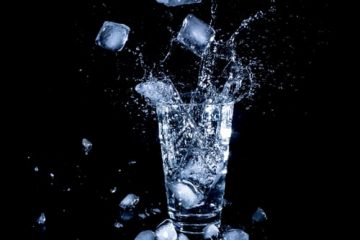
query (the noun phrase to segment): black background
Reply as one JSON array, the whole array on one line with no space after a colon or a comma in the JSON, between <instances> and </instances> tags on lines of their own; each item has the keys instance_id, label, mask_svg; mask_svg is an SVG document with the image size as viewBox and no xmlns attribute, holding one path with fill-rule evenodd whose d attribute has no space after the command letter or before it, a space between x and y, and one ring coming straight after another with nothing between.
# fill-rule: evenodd
<instances>
[{"instance_id":1,"label":"black background","mask_svg":"<svg viewBox=\"0 0 360 240\"><path fill-rule=\"evenodd\" d=\"M157 138L157 125L153 115L147 116L138 109L140 105L125 104L137 98L140 103L144 103L142 99L133 93L133 88L143 74L134 57L125 51L115 54L95 46L94 40L103 21L108 20L127 24L132 29L125 50L143 44L142 50L146 64L150 65L164 56L171 36L166 27L170 26L176 33L184 17L191 12L205 21L209 20L209 0L203 4L169 9L153 1L136 2L130 1L87 1L87 3L74 2L70 4L59 2L23 5L17 12L23 21L23 27L29 32L26 43L18 60L22 62L22 69L14 72L14 78L22 86L15 95L22 99L21 113L23 121L20 125L22 158L25 167L21 173L25 198L22 225L29 239L133 239L141 229L154 229L166 215L166 211L160 150ZM250 216L258 205L265 210L269 218L265 235L270 239L296 239L307 235L303 228L313 229L319 219L311 217L321 205L325 182L320 175L326 173L329 148L320 143L331 143L331 136L324 122L331 114L328 106L333 100L325 88L334 72L329 72L334 66L330 49L334 39L329 6L325 1L296 1L276 2L277 10L270 21L259 21L243 37L246 44L240 50L259 57L263 62L276 70L274 74L264 77L262 86L258 91L253 100L238 104L235 110L227 184L226 199L233 203L224 210L224 222L235 227L243 227L251 233ZM217 27L224 36L236 28L240 21L259 10L269 8L269 1L236 1L219 2ZM119 217L118 203L129 191L137 194L141 197L140 207L160 206L162 214L143 221L128 222L123 229L115 229L113 224ZM192 76L197 59L189 52L178 48L169 64L175 76ZM83 154L80 141L83 137L88 138L94 145L89 157ZM36 220L42 211L47 215L46 230L36 224ZM117 186L117 193L110 193L110 189ZM247 47L254 49L254 53L247 52ZM44 21L52 23L52 27L43 23ZM34 171L35 166L39 167L39 172ZM50 173L56 176L51 180Z\"/></svg>"}]
</instances>

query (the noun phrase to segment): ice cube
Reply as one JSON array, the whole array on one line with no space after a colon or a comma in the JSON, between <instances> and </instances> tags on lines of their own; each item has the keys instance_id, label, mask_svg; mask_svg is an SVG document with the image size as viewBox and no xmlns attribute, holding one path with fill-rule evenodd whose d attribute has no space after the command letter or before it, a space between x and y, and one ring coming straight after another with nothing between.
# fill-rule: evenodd
<instances>
[{"instance_id":1,"label":"ice cube","mask_svg":"<svg viewBox=\"0 0 360 240\"><path fill-rule=\"evenodd\" d=\"M125 45L126 41L127 42L130 29L127 25L117 23L108 21L105 21L102 26L95 40L97 45L106 49L113 51L121 51Z\"/></svg>"},{"instance_id":2,"label":"ice cube","mask_svg":"<svg viewBox=\"0 0 360 240\"><path fill-rule=\"evenodd\" d=\"M247 233L240 229L230 229L230 230L223 234L223 239L226 240L249 240L249 235Z\"/></svg>"},{"instance_id":3,"label":"ice cube","mask_svg":"<svg viewBox=\"0 0 360 240\"><path fill-rule=\"evenodd\" d=\"M135 238L135 240L155 240L155 233L153 231L149 230L147 230L140 232Z\"/></svg>"},{"instance_id":4,"label":"ice cube","mask_svg":"<svg viewBox=\"0 0 360 240\"><path fill-rule=\"evenodd\" d=\"M84 138L82 140L82 144L85 155L88 155L92 148L92 144L88 139Z\"/></svg>"},{"instance_id":5,"label":"ice cube","mask_svg":"<svg viewBox=\"0 0 360 240\"><path fill-rule=\"evenodd\" d=\"M187 181L181 181L183 182L178 182L174 184L170 187L175 197L179 202L183 208L187 209L191 209L197 207L201 205L204 198L203 194L199 191L197 189L194 185Z\"/></svg>"},{"instance_id":6,"label":"ice cube","mask_svg":"<svg viewBox=\"0 0 360 240\"><path fill-rule=\"evenodd\" d=\"M151 101L151 103L155 105L159 103L174 103L177 101L176 96L177 95L176 91L171 84L160 81L154 80L150 80L136 85L135 90L140 94L147 98Z\"/></svg>"},{"instance_id":7,"label":"ice cube","mask_svg":"<svg viewBox=\"0 0 360 240\"><path fill-rule=\"evenodd\" d=\"M177 238L177 233L174 226L172 221L168 219L164 221L157 227L157 228L155 232L157 239L158 240L176 240Z\"/></svg>"},{"instance_id":8,"label":"ice cube","mask_svg":"<svg viewBox=\"0 0 360 240\"><path fill-rule=\"evenodd\" d=\"M201 3L201 0L155 0L159 3L161 3L169 7L173 7L182 5L189 4Z\"/></svg>"},{"instance_id":9,"label":"ice cube","mask_svg":"<svg viewBox=\"0 0 360 240\"><path fill-rule=\"evenodd\" d=\"M139 197L136 195L131 193L129 194L120 202L119 206L124 209L132 208L136 207L135 206L139 201Z\"/></svg>"},{"instance_id":10,"label":"ice cube","mask_svg":"<svg viewBox=\"0 0 360 240\"><path fill-rule=\"evenodd\" d=\"M37 221L38 224L41 225L45 224L46 220L46 218L45 213L42 212L38 218Z\"/></svg>"},{"instance_id":11,"label":"ice cube","mask_svg":"<svg viewBox=\"0 0 360 240\"><path fill-rule=\"evenodd\" d=\"M252 216L252 220L255 222L263 222L263 221L267 220L267 216L263 209L259 207L258 207L256 211L254 212Z\"/></svg>"},{"instance_id":12,"label":"ice cube","mask_svg":"<svg viewBox=\"0 0 360 240\"><path fill-rule=\"evenodd\" d=\"M189 239L185 234L181 233L178 235L178 240L189 240Z\"/></svg>"},{"instance_id":13,"label":"ice cube","mask_svg":"<svg viewBox=\"0 0 360 240\"><path fill-rule=\"evenodd\" d=\"M215 35L215 30L210 26L190 13L184 20L181 28L177 36L177 40L187 48L196 54L201 55L214 39Z\"/></svg>"},{"instance_id":14,"label":"ice cube","mask_svg":"<svg viewBox=\"0 0 360 240\"><path fill-rule=\"evenodd\" d=\"M204 189L209 187L214 181L216 173L211 170L205 160L203 155L206 155L205 151L200 149L193 149L189 151L183 161L185 163L180 173L181 178L191 182L193 184L199 188Z\"/></svg>"},{"instance_id":15,"label":"ice cube","mask_svg":"<svg viewBox=\"0 0 360 240\"><path fill-rule=\"evenodd\" d=\"M214 224L210 224L206 226L203 230L203 235L204 239L214 239L218 236L220 231L219 231L218 227Z\"/></svg>"}]
</instances>

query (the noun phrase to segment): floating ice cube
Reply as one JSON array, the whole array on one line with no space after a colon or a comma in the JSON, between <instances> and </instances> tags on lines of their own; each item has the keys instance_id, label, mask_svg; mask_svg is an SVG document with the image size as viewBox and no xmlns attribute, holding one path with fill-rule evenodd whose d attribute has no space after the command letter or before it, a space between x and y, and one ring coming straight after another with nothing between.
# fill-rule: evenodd
<instances>
[{"instance_id":1,"label":"floating ice cube","mask_svg":"<svg viewBox=\"0 0 360 240\"><path fill-rule=\"evenodd\" d=\"M170 187L175 197L179 202L183 208L187 209L191 209L197 207L201 205L204 198L203 194L197 190L197 189L194 185L187 181L182 181L184 182L178 182L174 184Z\"/></svg>"},{"instance_id":2,"label":"floating ice cube","mask_svg":"<svg viewBox=\"0 0 360 240\"><path fill-rule=\"evenodd\" d=\"M125 45L128 39L129 31L130 33L130 28L126 25L108 21L105 21L102 26L95 40L97 45L109 50L114 51L121 51Z\"/></svg>"},{"instance_id":3,"label":"floating ice cube","mask_svg":"<svg viewBox=\"0 0 360 240\"><path fill-rule=\"evenodd\" d=\"M254 212L252 216L252 220L255 222L263 222L263 221L267 220L267 216L263 209L259 207L258 207L256 211Z\"/></svg>"},{"instance_id":4,"label":"floating ice cube","mask_svg":"<svg viewBox=\"0 0 360 240\"><path fill-rule=\"evenodd\" d=\"M178 240L189 240L189 239L185 234L181 233L178 235Z\"/></svg>"},{"instance_id":5,"label":"floating ice cube","mask_svg":"<svg viewBox=\"0 0 360 240\"><path fill-rule=\"evenodd\" d=\"M140 94L147 98L155 105L159 103L173 103L178 102L177 96L177 92L176 91L171 84L160 81L154 80L150 80L136 85L135 90Z\"/></svg>"},{"instance_id":6,"label":"floating ice cube","mask_svg":"<svg viewBox=\"0 0 360 240\"><path fill-rule=\"evenodd\" d=\"M226 240L249 240L249 235L247 233L240 229L232 229L223 234L223 239Z\"/></svg>"},{"instance_id":7,"label":"floating ice cube","mask_svg":"<svg viewBox=\"0 0 360 240\"><path fill-rule=\"evenodd\" d=\"M182 5L189 4L201 3L201 0L155 0L159 3L161 3L169 7L173 7Z\"/></svg>"},{"instance_id":8,"label":"floating ice cube","mask_svg":"<svg viewBox=\"0 0 360 240\"><path fill-rule=\"evenodd\" d=\"M135 240L155 240L155 233L153 231L149 230L146 230L141 232L136 236Z\"/></svg>"},{"instance_id":9,"label":"floating ice cube","mask_svg":"<svg viewBox=\"0 0 360 240\"><path fill-rule=\"evenodd\" d=\"M45 224L46 220L46 218L45 213L42 212L38 218L37 221L38 224L41 225Z\"/></svg>"},{"instance_id":10,"label":"floating ice cube","mask_svg":"<svg viewBox=\"0 0 360 240\"><path fill-rule=\"evenodd\" d=\"M174 226L172 221L168 219L164 221L157 227L157 228L155 232L157 239L158 240L176 240L177 238L177 233Z\"/></svg>"},{"instance_id":11,"label":"floating ice cube","mask_svg":"<svg viewBox=\"0 0 360 240\"><path fill-rule=\"evenodd\" d=\"M136 195L131 193L129 194L120 202L119 206L124 209L132 208L136 207L135 206L139 201L139 197Z\"/></svg>"},{"instance_id":12,"label":"floating ice cube","mask_svg":"<svg viewBox=\"0 0 360 240\"><path fill-rule=\"evenodd\" d=\"M184 20L181 28L177 36L177 40L187 48L192 51L197 55L201 55L214 39L215 35L215 31L213 28L191 14L189 14Z\"/></svg>"},{"instance_id":13,"label":"floating ice cube","mask_svg":"<svg viewBox=\"0 0 360 240\"><path fill-rule=\"evenodd\" d=\"M206 226L203 230L203 235L204 239L214 239L218 236L220 231L219 231L218 227L214 224L210 224Z\"/></svg>"},{"instance_id":14,"label":"floating ice cube","mask_svg":"<svg viewBox=\"0 0 360 240\"><path fill-rule=\"evenodd\" d=\"M84 138L82 140L82 144L85 155L88 155L92 148L92 144L88 139Z\"/></svg>"}]
</instances>

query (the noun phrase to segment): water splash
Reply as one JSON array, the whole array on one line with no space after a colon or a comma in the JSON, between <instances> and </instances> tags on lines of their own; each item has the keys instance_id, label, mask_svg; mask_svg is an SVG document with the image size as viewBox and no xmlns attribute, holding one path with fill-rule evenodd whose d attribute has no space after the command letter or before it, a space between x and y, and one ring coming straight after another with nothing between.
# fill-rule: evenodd
<instances>
[{"instance_id":1,"label":"water splash","mask_svg":"<svg viewBox=\"0 0 360 240\"><path fill-rule=\"evenodd\" d=\"M247 34L255 29L257 21L270 21L275 10L274 3L269 8L258 11L244 19L236 26L235 24L232 33L228 30L226 35L219 34L223 29L216 27L218 6L217 0L212 0L209 11L210 15L209 24L216 32L215 37L202 54L196 55L187 50L179 48L180 44L177 40L178 29L172 29L169 25L167 28L170 35L170 39L166 47L165 51L159 54L158 60L150 61L144 54L143 49L145 42L141 43L132 50L128 48L128 52L136 58L135 68L142 71L142 76L138 74L139 71L134 70L137 76L135 78L126 78L132 85L135 79L135 84L161 81L171 86L176 94L176 103L186 103L190 102L197 103L217 103L240 102L248 109L251 105L251 101L254 95L259 88L271 74L268 70L268 63L266 63L266 68L262 61L243 50L248 49ZM140 99L134 87L131 92L130 97L124 105L127 111L136 124L133 129L139 131L145 138L149 136L149 127L144 126L148 123L141 120L144 116L152 118L156 121L155 103L147 97ZM190 59L183 64L189 64L189 68L179 70L177 67L179 63L178 54L183 54L180 58L188 56ZM166 96L166 93L160 93L160 95ZM192 94L189 98L189 90ZM180 71L182 75L177 75Z\"/></svg>"},{"instance_id":2,"label":"water splash","mask_svg":"<svg viewBox=\"0 0 360 240\"><path fill-rule=\"evenodd\" d=\"M227 40L221 39L214 39L200 56L198 79L196 86L189 101L193 103L217 103L238 102L246 98L253 96L256 90L260 85L255 73L254 69L258 68L261 64L258 59L238 54L236 49L238 45L237 41L242 31L250 29L253 22L263 19L275 11L274 5L265 11L261 10L243 20ZM151 82L158 80L153 75L161 75L164 79L168 79L164 66L172 54L173 48L177 41L174 36L170 41L170 47L164 58L157 64L154 64L152 68L147 68L149 74L145 74L141 81ZM210 26L214 25L216 18L217 2L212 0L211 9L211 15ZM174 83L170 84L174 87Z\"/></svg>"}]
</instances>

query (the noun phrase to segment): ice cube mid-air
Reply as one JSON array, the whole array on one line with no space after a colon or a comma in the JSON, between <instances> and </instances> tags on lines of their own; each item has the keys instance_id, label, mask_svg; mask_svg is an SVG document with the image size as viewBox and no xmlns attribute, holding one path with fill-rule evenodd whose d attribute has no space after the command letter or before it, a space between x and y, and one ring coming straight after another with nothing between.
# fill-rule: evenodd
<instances>
[{"instance_id":1,"label":"ice cube mid-air","mask_svg":"<svg viewBox=\"0 0 360 240\"><path fill-rule=\"evenodd\" d=\"M156 80L150 80L136 85L135 90L140 94L149 99L151 103L155 105L161 103L179 103L179 98L178 94L171 84L164 82Z\"/></svg>"},{"instance_id":2,"label":"ice cube mid-air","mask_svg":"<svg viewBox=\"0 0 360 240\"><path fill-rule=\"evenodd\" d=\"M205 49L209 47L210 43L214 40L215 36L215 30L210 26L204 22L193 15L189 14L184 20L181 28L177 36L176 40L194 53L201 56Z\"/></svg>"},{"instance_id":3,"label":"ice cube mid-air","mask_svg":"<svg viewBox=\"0 0 360 240\"><path fill-rule=\"evenodd\" d=\"M95 41L97 45L108 50L113 51L121 51L124 47L128 39L130 29L127 25L108 21L105 21L102 26L97 36Z\"/></svg>"},{"instance_id":4,"label":"ice cube mid-air","mask_svg":"<svg viewBox=\"0 0 360 240\"><path fill-rule=\"evenodd\" d=\"M139 201L141 199L136 195L131 193L127 195L126 196L120 203L119 206L124 209L134 208Z\"/></svg>"}]
</instances>

